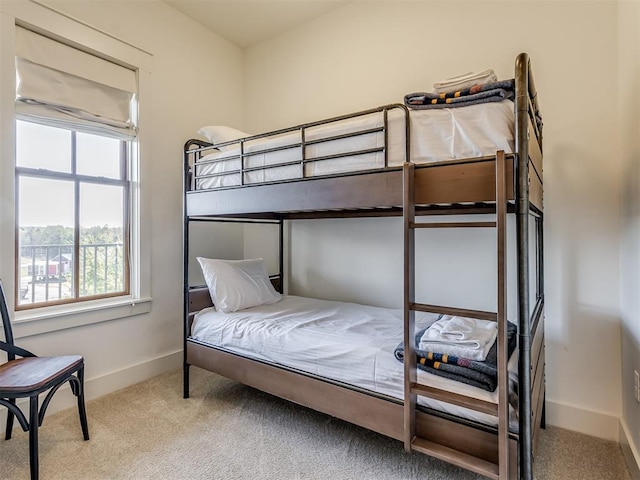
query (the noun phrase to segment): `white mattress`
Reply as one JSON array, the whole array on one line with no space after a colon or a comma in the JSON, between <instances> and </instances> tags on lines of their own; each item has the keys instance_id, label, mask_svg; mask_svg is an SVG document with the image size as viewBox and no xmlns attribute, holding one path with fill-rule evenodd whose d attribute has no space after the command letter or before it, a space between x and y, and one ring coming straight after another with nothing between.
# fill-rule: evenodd
<instances>
[{"instance_id":1,"label":"white mattress","mask_svg":"<svg viewBox=\"0 0 640 480\"><path fill-rule=\"evenodd\" d=\"M194 339L249 357L278 364L403 400L403 364L394 357L394 350L403 339L403 312L398 310L285 295L280 302L231 313L218 312L213 308L203 310L195 316L191 334ZM497 392L490 392L419 370L418 377L420 382L445 390L492 402L497 402ZM488 425L497 425L497 419L492 416L419 396L419 403L444 412ZM416 329L424 328L439 318L436 314L416 312ZM517 353L510 357L509 370L517 373ZM517 428L517 423L510 427Z\"/></svg>"},{"instance_id":2,"label":"white mattress","mask_svg":"<svg viewBox=\"0 0 640 480\"><path fill-rule=\"evenodd\" d=\"M410 110L411 136L411 161L418 164L447 160L478 157L492 155L499 149L511 154L514 149L514 105L512 101L507 100L458 108L423 110ZM303 178L300 146L272 152L261 153L247 157L245 168L273 165L286 162L298 162L294 164L246 172L244 180L245 184ZM349 155L339 158L305 164L304 177L309 177L380 168L384 167L384 152L356 155ZM350 138L334 140L306 146L306 159L351 152L367 149L384 147L384 136L382 131ZM376 113L310 128L305 131L305 142L362 130L383 126L383 113ZM389 110L388 131L388 166L401 166L405 159L404 115L399 109ZM240 146L205 155L199 162L219 159L224 161L199 165L197 169L197 175L206 175L240 170L240 158L229 159L240 154ZM302 134L298 131L250 141L244 144L245 153L300 143ZM240 172L198 179L196 189L214 188L241 184Z\"/></svg>"}]
</instances>

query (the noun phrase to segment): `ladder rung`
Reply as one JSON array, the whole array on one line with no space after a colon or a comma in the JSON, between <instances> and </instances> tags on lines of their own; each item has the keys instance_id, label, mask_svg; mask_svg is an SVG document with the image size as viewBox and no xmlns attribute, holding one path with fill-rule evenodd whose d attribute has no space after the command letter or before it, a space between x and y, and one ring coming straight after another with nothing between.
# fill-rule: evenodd
<instances>
[{"instance_id":1,"label":"ladder rung","mask_svg":"<svg viewBox=\"0 0 640 480\"><path fill-rule=\"evenodd\" d=\"M413 303L409 305L411 310L436 313L447 315L467 317L485 320L497 321L497 313L475 310L457 308L417 303Z\"/></svg>"},{"instance_id":2,"label":"ladder rung","mask_svg":"<svg viewBox=\"0 0 640 480\"><path fill-rule=\"evenodd\" d=\"M496 227L496 222L449 222L427 223L422 223L410 222L409 227L412 228L491 228Z\"/></svg>"},{"instance_id":3,"label":"ladder rung","mask_svg":"<svg viewBox=\"0 0 640 480\"><path fill-rule=\"evenodd\" d=\"M441 445L432 442L422 438L414 438L411 444L412 449L431 456L435 457L453 464L475 472L490 478L499 479L499 470L498 465L488 461L460 451Z\"/></svg>"},{"instance_id":4,"label":"ladder rung","mask_svg":"<svg viewBox=\"0 0 640 480\"><path fill-rule=\"evenodd\" d=\"M465 408L498 417L498 404L481 400L471 397L451 392L422 384L411 384L411 392L422 396L426 396L430 398L459 406Z\"/></svg>"}]
</instances>

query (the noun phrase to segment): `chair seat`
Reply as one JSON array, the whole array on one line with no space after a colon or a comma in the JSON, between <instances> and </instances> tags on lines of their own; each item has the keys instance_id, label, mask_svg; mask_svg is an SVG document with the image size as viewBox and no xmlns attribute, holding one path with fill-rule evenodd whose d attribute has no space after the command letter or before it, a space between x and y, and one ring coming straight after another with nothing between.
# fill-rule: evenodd
<instances>
[{"instance_id":1,"label":"chair seat","mask_svg":"<svg viewBox=\"0 0 640 480\"><path fill-rule=\"evenodd\" d=\"M29 357L16 359L0 365L0 392L15 394L28 393L43 388L51 381L74 371L83 364L83 357L78 355L72 355L68 356L44 357Z\"/></svg>"}]
</instances>

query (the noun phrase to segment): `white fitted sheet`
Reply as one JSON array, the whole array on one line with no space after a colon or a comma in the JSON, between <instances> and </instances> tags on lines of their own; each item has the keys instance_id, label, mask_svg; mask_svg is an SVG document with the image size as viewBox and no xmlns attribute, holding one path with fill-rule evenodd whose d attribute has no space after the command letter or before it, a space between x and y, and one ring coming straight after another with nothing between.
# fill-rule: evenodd
<instances>
[{"instance_id":1,"label":"white fitted sheet","mask_svg":"<svg viewBox=\"0 0 640 480\"><path fill-rule=\"evenodd\" d=\"M411 136L411 161L418 164L447 160L479 157L493 155L498 149L510 154L514 149L514 105L511 100L446 109L410 110ZM306 164L304 177L311 177L380 168L384 167L384 152L348 156ZM334 140L306 146L306 158L313 158L385 146L383 132L379 132L343 139ZM305 140L309 141L382 126L384 120L381 112L306 129ZM402 166L405 156L404 116L399 109L389 111L388 126L388 166ZM245 184L269 182L302 178L302 165L296 164L246 172L244 180ZM258 154L247 157L245 168L272 165L302 159L301 147ZM245 143L244 152L248 153L301 142L301 134L297 131L272 137L253 140ZM240 173L230 173L226 175L197 179L196 189L207 189L241 184ZM196 166L198 176L240 170L240 158ZM240 146L205 155L200 161L228 158L240 154Z\"/></svg>"},{"instance_id":2,"label":"white fitted sheet","mask_svg":"<svg viewBox=\"0 0 640 480\"><path fill-rule=\"evenodd\" d=\"M403 311L356 304L285 295L280 302L231 313L218 312L211 307L196 314L192 328L192 338L252 358L278 364L403 400L403 364L394 357L394 350L403 339ZM490 392L419 370L418 375L419 381L438 388L492 402L497 402L497 392ZM489 415L419 396L419 403L444 412L488 425L497 425L497 419ZM438 319L438 314L416 312L416 329L424 328ZM509 370L517 373L517 353L510 357Z\"/></svg>"}]
</instances>

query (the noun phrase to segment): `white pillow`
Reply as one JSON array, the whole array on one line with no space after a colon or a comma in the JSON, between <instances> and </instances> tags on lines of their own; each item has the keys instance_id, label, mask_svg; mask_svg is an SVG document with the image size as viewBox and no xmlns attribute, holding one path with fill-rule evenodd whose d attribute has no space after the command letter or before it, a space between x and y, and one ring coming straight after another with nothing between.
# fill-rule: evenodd
<instances>
[{"instance_id":1,"label":"white pillow","mask_svg":"<svg viewBox=\"0 0 640 480\"><path fill-rule=\"evenodd\" d=\"M227 313L261 305L275 303L281 299L281 295L274 288L269 279L264 259L237 260L239 261L211 259L200 257L196 257L200 265L213 302L217 310Z\"/></svg>"},{"instance_id":2,"label":"white pillow","mask_svg":"<svg viewBox=\"0 0 640 480\"><path fill-rule=\"evenodd\" d=\"M223 125L212 125L210 126L205 126L199 129L197 133L205 137L214 145L250 136L251 134ZM232 144L226 146L218 147L221 151L238 148L238 144Z\"/></svg>"}]
</instances>

